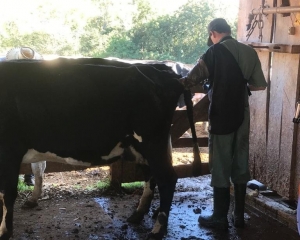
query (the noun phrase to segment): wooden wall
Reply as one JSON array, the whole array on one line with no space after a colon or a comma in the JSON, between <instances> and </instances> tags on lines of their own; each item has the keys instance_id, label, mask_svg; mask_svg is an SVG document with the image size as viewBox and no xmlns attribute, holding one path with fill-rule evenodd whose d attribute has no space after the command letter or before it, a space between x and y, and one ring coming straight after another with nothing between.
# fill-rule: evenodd
<instances>
[{"instance_id":1,"label":"wooden wall","mask_svg":"<svg viewBox=\"0 0 300 240\"><path fill-rule=\"evenodd\" d=\"M295 111L295 104L299 97L298 89L299 79L299 54L283 53L263 51L257 51L260 58L265 76L269 84L268 90L264 91L254 92L250 99L251 122L250 135L250 166L252 177L263 183L283 196L292 199L296 196L296 187L299 182L299 176L300 168L299 164L300 152L300 147L297 142L298 126L293 124L292 121ZM294 19L294 15L285 17L281 14L270 14L263 17L264 24L263 31L263 43L290 44L300 44L300 27L296 26L296 35L288 35L288 29L292 24L292 19ZM257 9L261 6L262 0L251 0L253 1L240 0L239 20L238 29L238 40L242 41L246 41L246 32L245 27L248 20L248 15L252 9ZM248 42L260 42L258 28L256 28L249 39ZM281 0L265 1L271 7L281 5ZM291 6L299 6L299 1L295 0L290 0Z\"/></svg>"}]
</instances>

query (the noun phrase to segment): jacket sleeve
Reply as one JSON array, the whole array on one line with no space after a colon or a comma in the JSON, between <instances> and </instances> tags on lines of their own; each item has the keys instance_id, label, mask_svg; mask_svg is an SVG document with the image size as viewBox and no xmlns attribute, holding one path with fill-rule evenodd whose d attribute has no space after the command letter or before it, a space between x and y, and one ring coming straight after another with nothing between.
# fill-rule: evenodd
<instances>
[{"instance_id":1,"label":"jacket sleeve","mask_svg":"<svg viewBox=\"0 0 300 240\"><path fill-rule=\"evenodd\" d=\"M185 87L185 88L189 88L193 87L198 84L203 84L204 80L205 80L208 78L209 74L207 67L205 63L202 59L199 59L197 63L188 73L184 79L183 83Z\"/></svg>"}]
</instances>

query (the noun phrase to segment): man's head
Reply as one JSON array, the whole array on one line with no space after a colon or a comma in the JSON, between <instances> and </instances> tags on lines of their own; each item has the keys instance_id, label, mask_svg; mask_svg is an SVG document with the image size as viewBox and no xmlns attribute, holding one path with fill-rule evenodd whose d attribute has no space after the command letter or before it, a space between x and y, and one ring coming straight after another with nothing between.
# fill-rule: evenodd
<instances>
[{"instance_id":1,"label":"man's head","mask_svg":"<svg viewBox=\"0 0 300 240\"><path fill-rule=\"evenodd\" d=\"M221 18L216 18L209 23L208 28L207 27L209 37L208 38L207 45L210 46L220 41L222 37L229 35L231 35L231 28L228 24L225 19Z\"/></svg>"}]
</instances>

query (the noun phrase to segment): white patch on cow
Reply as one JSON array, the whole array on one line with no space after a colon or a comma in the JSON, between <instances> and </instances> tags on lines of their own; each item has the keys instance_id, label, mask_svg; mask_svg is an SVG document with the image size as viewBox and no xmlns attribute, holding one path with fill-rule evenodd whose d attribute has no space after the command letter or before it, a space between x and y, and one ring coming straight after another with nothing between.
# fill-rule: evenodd
<instances>
[{"instance_id":1,"label":"white patch on cow","mask_svg":"<svg viewBox=\"0 0 300 240\"><path fill-rule=\"evenodd\" d=\"M163 228L167 226L165 224L161 224L159 220L160 216L167 219L167 217L166 213L162 212L160 212L158 217L157 218L153 228L151 232L154 234L158 233L162 231L162 227ZM164 216L161 216L162 215Z\"/></svg>"},{"instance_id":2,"label":"white patch on cow","mask_svg":"<svg viewBox=\"0 0 300 240\"><path fill-rule=\"evenodd\" d=\"M0 201L4 202L3 203L3 214L1 223L0 228L0 237L6 233L7 231L5 219L6 218L7 210L4 200L4 194L2 193L0 193Z\"/></svg>"},{"instance_id":3,"label":"white patch on cow","mask_svg":"<svg viewBox=\"0 0 300 240\"><path fill-rule=\"evenodd\" d=\"M23 163L36 163L42 161L56 162L61 163L73 165L84 166L91 166L91 163L80 161L76 160L72 158L64 158L60 157L53 153L48 152L44 153L41 153L33 149L29 149L25 155L24 156L22 160Z\"/></svg>"},{"instance_id":4,"label":"white patch on cow","mask_svg":"<svg viewBox=\"0 0 300 240\"><path fill-rule=\"evenodd\" d=\"M130 146L129 147L130 151L131 151L135 158L135 162L138 164L148 165L148 163L146 159L144 158L143 157L140 153L136 151L134 147Z\"/></svg>"},{"instance_id":5,"label":"white patch on cow","mask_svg":"<svg viewBox=\"0 0 300 240\"><path fill-rule=\"evenodd\" d=\"M64 158L60 157L53 153L48 152L44 153L41 153L33 149L29 149L22 159L22 163L36 163L42 161L56 162L61 163L73 165L82 166L91 166L91 163L87 162L80 161L69 157L68 158ZM104 160L108 160L115 157L122 155L124 151L124 148L120 147L121 143L119 142L107 156L100 157Z\"/></svg>"},{"instance_id":6,"label":"white patch on cow","mask_svg":"<svg viewBox=\"0 0 300 240\"><path fill-rule=\"evenodd\" d=\"M35 179L35 181L34 188L31 196L28 200L28 201L33 203L37 203L38 199L41 195L42 191L43 181L44 172L46 167L46 161L42 161L42 162L35 163L31 163L32 174L33 172Z\"/></svg>"},{"instance_id":7,"label":"white patch on cow","mask_svg":"<svg viewBox=\"0 0 300 240\"><path fill-rule=\"evenodd\" d=\"M120 147L121 146L121 142L119 142L113 149L108 156L102 156L101 158L104 160L108 160L114 157L117 157L122 155L124 151L124 148Z\"/></svg>"},{"instance_id":8,"label":"white patch on cow","mask_svg":"<svg viewBox=\"0 0 300 240\"><path fill-rule=\"evenodd\" d=\"M153 198L154 191L151 190L150 185L150 181L144 183L144 188L142 196L141 196L137 210L139 212L143 212L143 213L148 211L149 209L149 207Z\"/></svg>"},{"instance_id":9,"label":"white patch on cow","mask_svg":"<svg viewBox=\"0 0 300 240\"><path fill-rule=\"evenodd\" d=\"M142 142L142 137L138 135L134 132L134 133L133 137L139 141L140 142Z\"/></svg>"},{"instance_id":10,"label":"white patch on cow","mask_svg":"<svg viewBox=\"0 0 300 240\"><path fill-rule=\"evenodd\" d=\"M168 156L168 160L172 162L172 145L171 140L171 136L169 133L168 144L168 150L167 148Z\"/></svg>"}]
</instances>

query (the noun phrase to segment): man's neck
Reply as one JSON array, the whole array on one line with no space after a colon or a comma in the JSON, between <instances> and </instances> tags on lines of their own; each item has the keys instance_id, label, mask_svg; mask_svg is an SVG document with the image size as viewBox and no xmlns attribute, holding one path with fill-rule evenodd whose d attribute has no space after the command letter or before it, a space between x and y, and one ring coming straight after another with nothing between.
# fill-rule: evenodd
<instances>
[{"instance_id":1,"label":"man's neck","mask_svg":"<svg viewBox=\"0 0 300 240\"><path fill-rule=\"evenodd\" d=\"M229 39L232 38L230 34L227 34L223 33L225 34L220 34L219 41L217 42L221 42L225 40L225 39Z\"/></svg>"}]
</instances>

